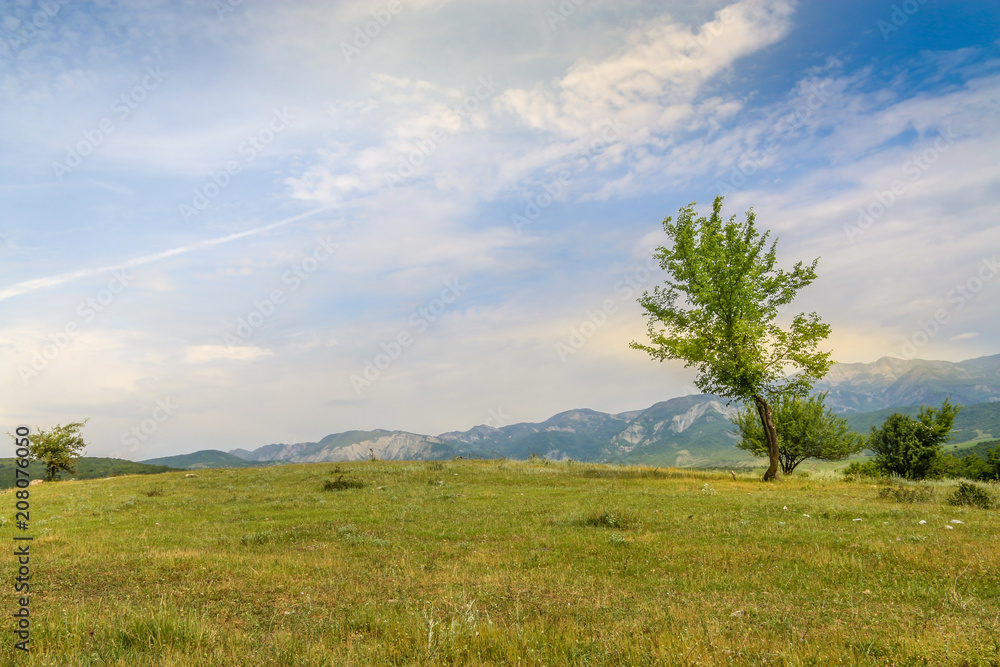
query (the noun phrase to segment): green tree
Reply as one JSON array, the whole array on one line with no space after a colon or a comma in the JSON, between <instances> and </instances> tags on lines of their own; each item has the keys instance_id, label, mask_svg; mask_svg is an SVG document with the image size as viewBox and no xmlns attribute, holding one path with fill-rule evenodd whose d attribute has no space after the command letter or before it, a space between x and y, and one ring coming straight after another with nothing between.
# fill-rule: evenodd
<instances>
[{"instance_id":1,"label":"green tree","mask_svg":"<svg viewBox=\"0 0 1000 667\"><path fill-rule=\"evenodd\" d=\"M826 393L804 398L789 394L777 395L772 404L772 415L779 442L781 471L788 475L805 459L812 458L828 461L842 460L864 449L864 437L850 429L846 420L825 407ZM737 447L759 457L768 456L769 452L766 437L757 411L748 406L746 410L739 412L732 419L737 428L737 434L741 439Z\"/></svg>"},{"instance_id":2,"label":"green tree","mask_svg":"<svg viewBox=\"0 0 1000 667\"><path fill-rule=\"evenodd\" d=\"M917 419L898 413L891 414L880 427L872 427L868 448L875 452L874 462L885 472L911 479L920 479L930 476L941 467L942 445L948 440L955 418L962 406L954 405L946 398L940 409L922 406Z\"/></svg>"},{"instance_id":3,"label":"green tree","mask_svg":"<svg viewBox=\"0 0 1000 667\"><path fill-rule=\"evenodd\" d=\"M991 473L991 479L1000 480L1000 444L994 448L989 450L987 460Z\"/></svg>"},{"instance_id":4,"label":"green tree","mask_svg":"<svg viewBox=\"0 0 1000 667\"><path fill-rule=\"evenodd\" d=\"M44 462L46 467L46 480L53 481L61 470L70 474L75 474L75 464L87 445L78 433L89 419L80 422L71 423L64 426L57 425L48 431L39 430L32 436L29 451L32 458Z\"/></svg>"},{"instance_id":5,"label":"green tree","mask_svg":"<svg viewBox=\"0 0 1000 667\"><path fill-rule=\"evenodd\" d=\"M654 256L669 275L663 286L658 286L638 299L648 319L649 345L632 342L630 347L645 351L656 360L679 359L699 371L695 383L702 391L753 404L758 412L768 447L769 466L764 481L780 478L780 447L769 401L785 393L803 395L831 366L830 353L817 351L817 344L829 335L830 327L820 321L817 313L795 315L787 329L774 323L781 309L792 301L799 290L815 280L816 259L808 267L799 262L789 271L776 269L776 240L767 248L768 232L762 235L756 230L753 210L747 212L745 222L721 219L722 197L715 198L711 217L695 218L694 203L680 210L675 224L669 216L662 223L665 232L674 245L657 247Z\"/></svg>"},{"instance_id":6,"label":"green tree","mask_svg":"<svg viewBox=\"0 0 1000 667\"><path fill-rule=\"evenodd\" d=\"M991 466L987 461L974 454L970 454L960 457L949 454L944 454L937 459L928 476L936 478L963 478L971 480L988 480L993 478Z\"/></svg>"}]
</instances>

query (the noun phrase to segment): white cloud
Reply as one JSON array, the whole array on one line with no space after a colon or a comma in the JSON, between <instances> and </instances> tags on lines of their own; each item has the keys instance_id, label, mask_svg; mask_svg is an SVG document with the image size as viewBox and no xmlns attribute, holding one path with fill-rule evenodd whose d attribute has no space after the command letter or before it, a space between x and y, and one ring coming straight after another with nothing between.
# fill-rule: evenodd
<instances>
[{"instance_id":1,"label":"white cloud","mask_svg":"<svg viewBox=\"0 0 1000 667\"><path fill-rule=\"evenodd\" d=\"M641 133L662 134L671 130L692 113L691 103L708 80L739 59L781 39L789 28L793 3L783 0L742 0L716 12L714 19L704 24L696 31L665 16L634 30L626 39L626 46L616 55L599 62L582 59L572 66L563 78L550 86L539 86L532 90L511 90L504 93L502 102L529 127L572 138L597 130L602 123L619 116L638 137ZM720 103L715 111L724 116L731 114L733 106Z\"/></svg>"}]
</instances>

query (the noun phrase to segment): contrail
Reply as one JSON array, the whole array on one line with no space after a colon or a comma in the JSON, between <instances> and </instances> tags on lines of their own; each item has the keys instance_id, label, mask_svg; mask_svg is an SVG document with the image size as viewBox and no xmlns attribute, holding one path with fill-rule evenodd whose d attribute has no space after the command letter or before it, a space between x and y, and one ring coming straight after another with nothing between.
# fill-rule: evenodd
<instances>
[{"instance_id":1,"label":"contrail","mask_svg":"<svg viewBox=\"0 0 1000 667\"><path fill-rule=\"evenodd\" d=\"M40 289L61 285L86 277L135 266L225 243L245 237L262 233L300 220L334 207L329 206L313 210L260 227L214 239L210 239L153 254L131 259L121 263L97 268L79 270L47 277L33 279L17 283L0 291L0 301Z\"/></svg>"}]
</instances>

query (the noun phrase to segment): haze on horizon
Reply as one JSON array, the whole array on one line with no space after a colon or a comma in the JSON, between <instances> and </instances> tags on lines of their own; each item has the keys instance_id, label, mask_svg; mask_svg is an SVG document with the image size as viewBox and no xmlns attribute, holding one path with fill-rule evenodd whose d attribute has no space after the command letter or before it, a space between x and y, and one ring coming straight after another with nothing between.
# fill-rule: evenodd
<instances>
[{"instance_id":1,"label":"haze on horizon","mask_svg":"<svg viewBox=\"0 0 1000 667\"><path fill-rule=\"evenodd\" d=\"M339 430L385 428L432 434L487 423L498 411L514 422L540 421L572 407L619 413L692 392L693 374L678 363L657 364L627 346L646 332L636 297L661 279L649 256L665 239L659 221L695 200L703 212L723 192L727 216L755 209L759 228L773 230L783 264L820 257L817 281L794 302L792 312L817 311L834 330L826 346L840 362L869 362L885 356L959 361L1000 352L999 224L1000 184L1000 6L991 2L795 2L788 0L509 3L444 0L354 2L146 0L142 2L19 2L0 14L0 220L0 353L3 359L2 422L6 433L22 422L43 427L87 418L88 455L141 460L204 449L253 449L272 442L312 442ZM137 445L122 436L154 414L165 418Z\"/></svg>"}]
</instances>

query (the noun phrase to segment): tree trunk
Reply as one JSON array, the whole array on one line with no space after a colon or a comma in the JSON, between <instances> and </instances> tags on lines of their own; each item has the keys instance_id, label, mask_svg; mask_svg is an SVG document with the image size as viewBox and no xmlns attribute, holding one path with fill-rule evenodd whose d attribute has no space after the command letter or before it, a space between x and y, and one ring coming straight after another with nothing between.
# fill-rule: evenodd
<instances>
[{"instance_id":1,"label":"tree trunk","mask_svg":"<svg viewBox=\"0 0 1000 667\"><path fill-rule=\"evenodd\" d=\"M759 395L754 395L754 399L763 427L768 446L769 466L763 478L764 481L776 481L780 480L780 452L776 430L773 422L771 406Z\"/></svg>"}]
</instances>

